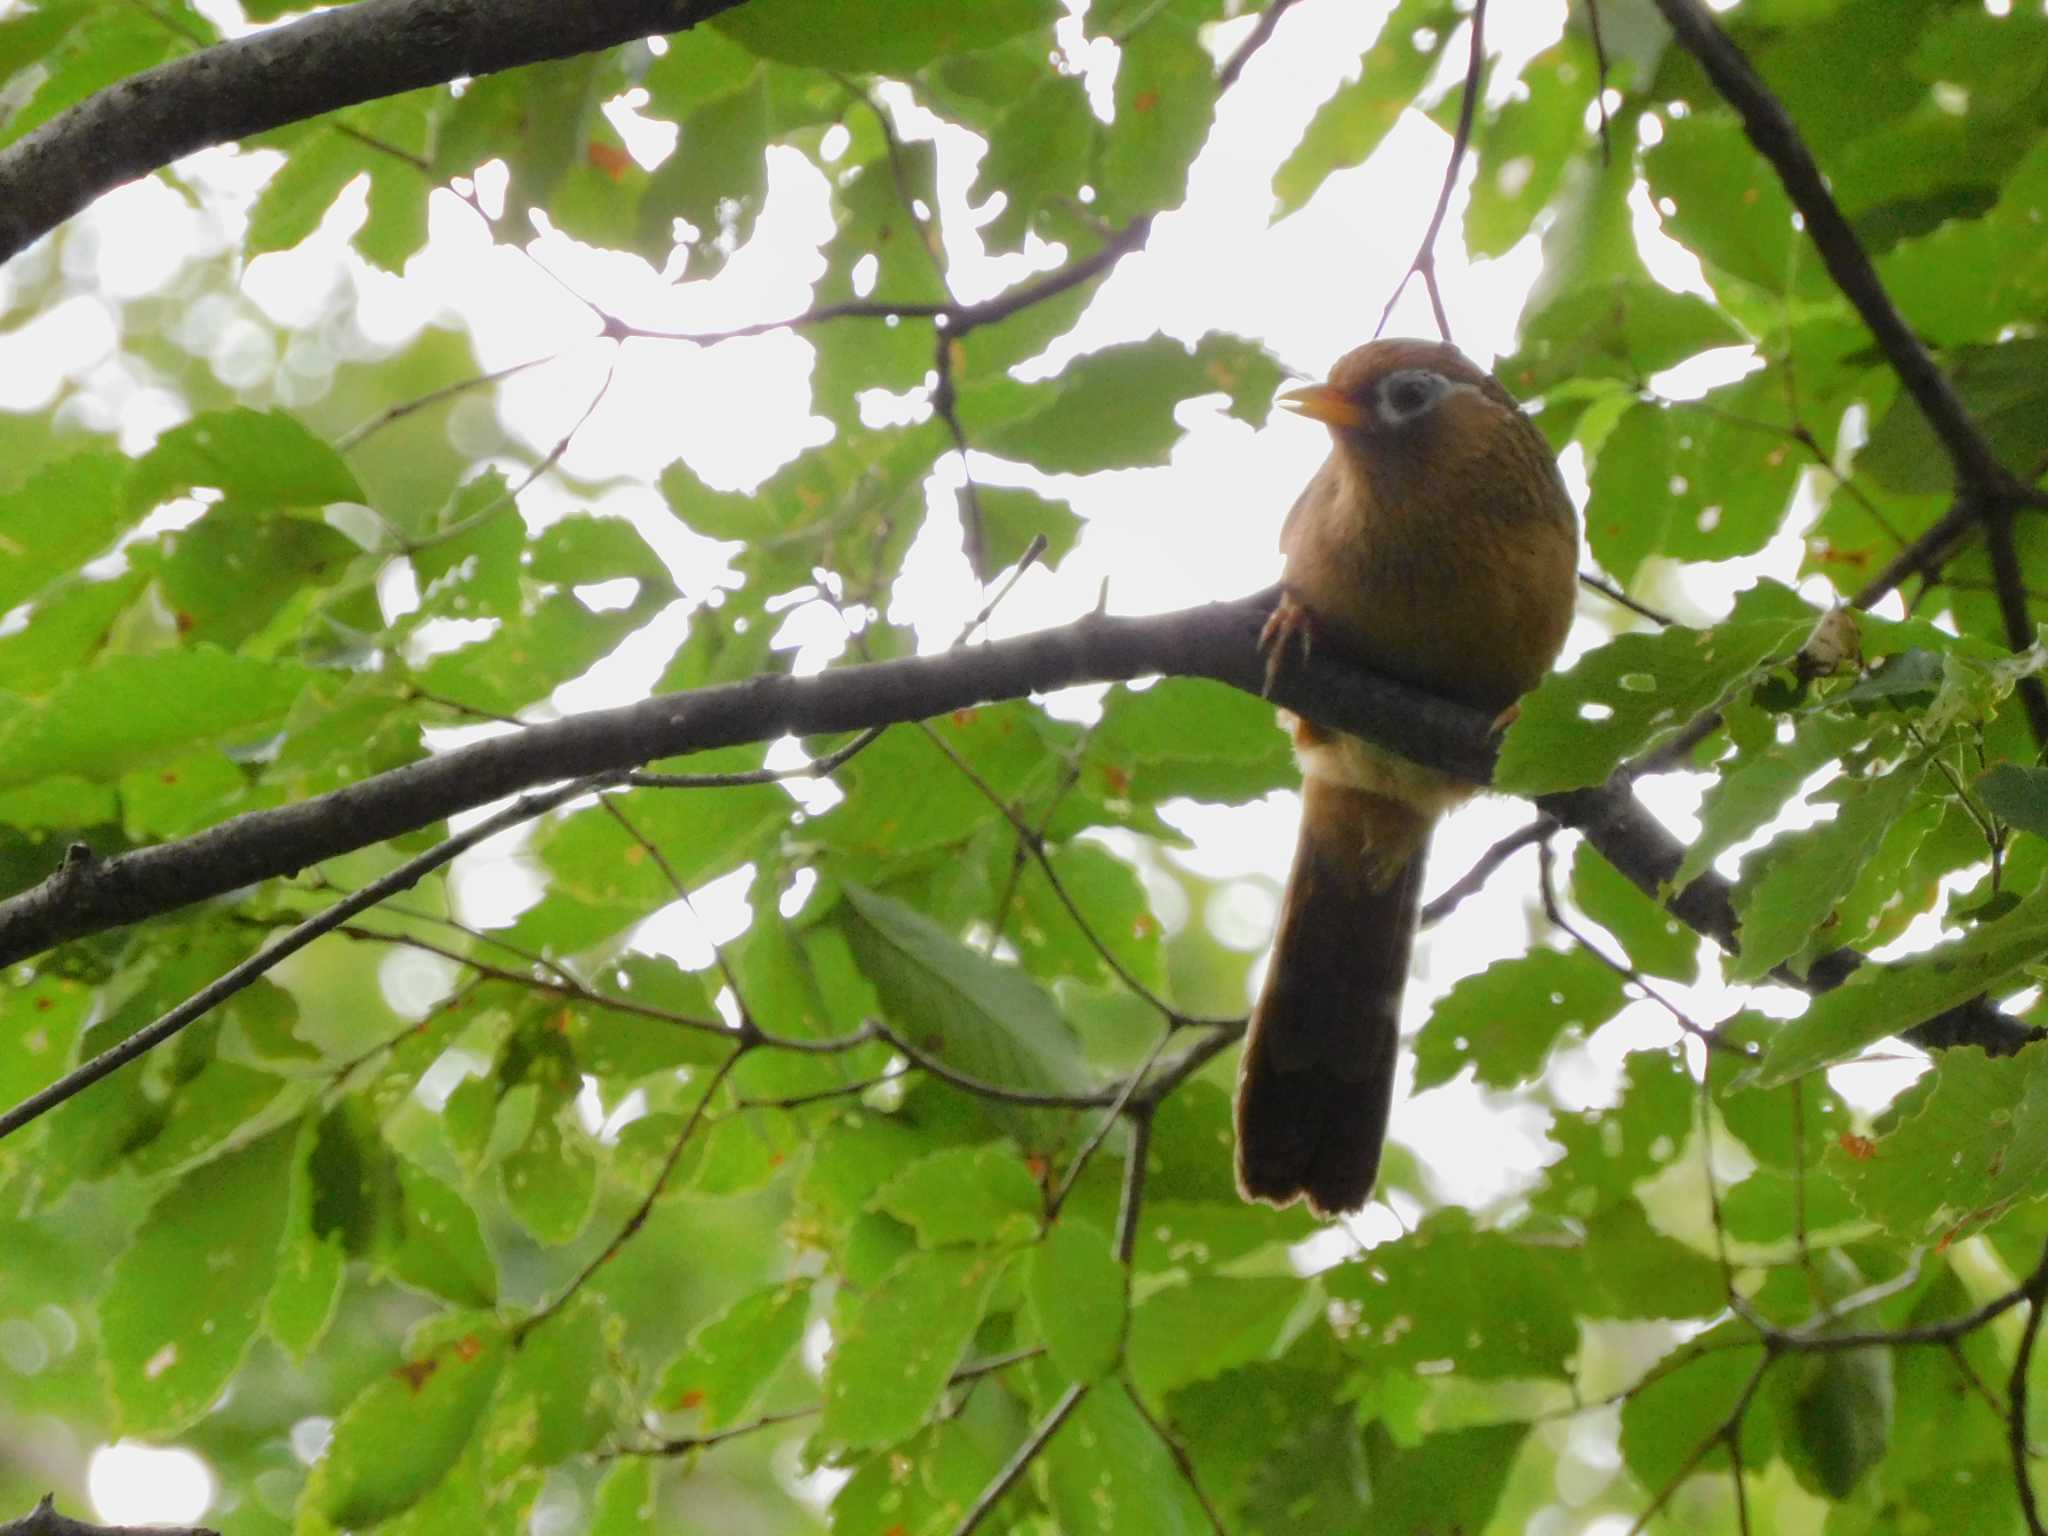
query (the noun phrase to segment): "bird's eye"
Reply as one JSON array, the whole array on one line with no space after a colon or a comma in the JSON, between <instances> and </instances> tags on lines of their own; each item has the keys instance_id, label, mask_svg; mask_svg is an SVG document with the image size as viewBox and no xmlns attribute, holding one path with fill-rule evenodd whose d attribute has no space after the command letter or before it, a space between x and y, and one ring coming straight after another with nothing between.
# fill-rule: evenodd
<instances>
[{"instance_id":1,"label":"bird's eye","mask_svg":"<svg viewBox=\"0 0 2048 1536\"><path fill-rule=\"evenodd\" d=\"M1441 376L1421 370L1412 370L1393 374L1384 384L1381 394L1381 416L1391 425L1405 424L1424 412L1446 392L1447 383Z\"/></svg>"}]
</instances>

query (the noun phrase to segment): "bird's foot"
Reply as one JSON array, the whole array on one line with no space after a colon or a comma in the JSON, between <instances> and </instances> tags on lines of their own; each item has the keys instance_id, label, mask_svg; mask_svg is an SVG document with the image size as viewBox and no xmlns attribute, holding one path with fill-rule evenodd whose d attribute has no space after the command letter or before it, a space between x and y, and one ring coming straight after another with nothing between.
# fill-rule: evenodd
<instances>
[{"instance_id":1,"label":"bird's foot","mask_svg":"<svg viewBox=\"0 0 2048 1536\"><path fill-rule=\"evenodd\" d=\"M1291 650L1298 651L1301 660L1306 661L1311 654L1316 626L1312 613L1289 593L1283 593L1261 630L1258 643L1265 662L1264 696L1269 696Z\"/></svg>"},{"instance_id":2,"label":"bird's foot","mask_svg":"<svg viewBox=\"0 0 2048 1536\"><path fill-rule=\"evenodd\" d=\"M1510 705L1499 713L1490 724L1488 734L1490 739L1497 739L1503 736L1509 728L1519 717L1521 706L1519 701Z\"/></svg>"}]
</instances>

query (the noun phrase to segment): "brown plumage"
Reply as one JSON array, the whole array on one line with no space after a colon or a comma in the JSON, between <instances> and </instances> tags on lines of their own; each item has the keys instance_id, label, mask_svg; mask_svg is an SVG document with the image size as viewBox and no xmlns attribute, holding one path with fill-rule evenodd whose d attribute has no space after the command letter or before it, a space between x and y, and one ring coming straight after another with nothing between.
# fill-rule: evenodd
<instances>
[{"instance_id":1,"label":"brown plumage","mask_svg":"<svg viewBox=\"0 0 2048 1536\"><path fill-rule=\"evenodd\" d=\"M1289 645L1330 644L1373 670L1498 715L1545 674L1562 644L1576 600L1577 522L1545 439L1500 385L1448 344L1385 339L1347 353L1324 385L1292 392L1287 403L1330 426L1334 449L1288 515L1282 534L1284 598L1265 634L1270 666L1282 666ZM1402 993L1414 936L1426 842L1438 816L1475 792L1472 785L1282 713L1292 728L1304 777L1302 827L1264 988L1253 1013L1237 1101L1239 1184L1247 1197L1284 1206L1303 1196L1322 1215L1359 1209L1372 1194L1390 1111Z\"/></svg>"}]
</instances>

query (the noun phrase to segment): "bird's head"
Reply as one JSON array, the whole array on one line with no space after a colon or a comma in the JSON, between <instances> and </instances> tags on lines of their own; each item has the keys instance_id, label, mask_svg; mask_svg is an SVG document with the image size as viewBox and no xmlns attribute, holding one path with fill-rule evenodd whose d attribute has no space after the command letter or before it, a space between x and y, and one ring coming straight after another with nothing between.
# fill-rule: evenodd
<instances>
[{"instance_id":1,"label":"bird's head","mask_svg":"<svg viewBox=\"0 0 2048 1536\"><path fill-rule=\"evenodd\" d=\"M1445 462L1478 445L1520 412L1498 382L1448 343L1409 339L1383 339L1356 348L1338 360L1326 382L1285 392L1279 399L1288 408L1326 424L1340 450L1376 479L1399 474L1404 465Z\"/></svg>"}]
</instances>

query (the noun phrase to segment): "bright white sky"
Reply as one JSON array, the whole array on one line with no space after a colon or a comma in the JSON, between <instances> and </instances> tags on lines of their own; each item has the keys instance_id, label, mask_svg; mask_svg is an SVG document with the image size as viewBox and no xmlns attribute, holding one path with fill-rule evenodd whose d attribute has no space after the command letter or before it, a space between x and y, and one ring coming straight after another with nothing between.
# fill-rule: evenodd
<instances>
[{"instance_id":1,"label":"bright white sky","mask_svg":"<svg viewBox=\"0 0 2048 1536\"><path fill-rule=\"evenodd\" d=\"M1076 352L1162 330L1188 341L1213 328L1262 339L1285 363L1311 376L1370 334L1427 221L1450 146L1445 132L1409 112L1367 166L1333 176L1304 210L1273 226L1270 178L1315 108L1356 66L1388 6L1317 0L1294 8L1224 102L1182 209L1157 221L1149 248L1122 261L1081 323L1034 371L1051 371ZM801 312L831 227L824 179L793 151L775 151L758 232L716 280L677 286L638 261L547 236L526 256L500 246L454 195L433 196L430 242L399 278L367 267L345 245L363 210L360 183L301 248L251 261L241 291L275 323L312 321L345 284L362 331L393 346L429 322L464 326L485 369L555 356L499 388L494 409L537 457L584 413L615 355L564 283L639 325L705 331ZM1283 414L1257 433L1205 401L1183 408L1188 434L1164 469L1048 478L978 455L974 471L986 483L1027 483L1070 498L1088 526L1057 574L1033 571L1001 607L999 635L1062 622L1092 607L1105 581L1112 611L1150 613L1247 593L1277 578L1279 520L1328 449L1323 429ZM730 550L682 530L649 487L677 456L714 486L746 490L830 429L806 410L810 347L796 336L774 335L702 349L676 342L627 342L610 393L567 450L566 470L621 485L597 505L636 520L692 599L717 582ZM107 196L71 225L60 253L79 295L20 328L0 377L0 409L41 409L66 379L84 384L87 414L138 449L184 414L177 399L132 377L113 358L116 328L107 304L161 291L190 254L229 242L278 157L221 148L192 157L177 170L208 195L203 213L158 179ZM1501 1107L1461 1082L1396 1105L1393 1134L1415 1150L1447 1198L1475 1206L1505 1197L1551 1156L1540 1110ZM1296 798L1278 794L1250 808L1186 807L1174 818L1197 842L1185 864L1232 883L1209 922L1245 948L1262 947L1295 834ZM1525 853L1449 926L1455 938L1424 936L1406 1006L1411 1030L1452 982L1526 946L1532 933L1533 855ZM1496 262L1467 263L1459 239L1462 194L1443 228L1439 271L1457 342L1483 363L1506 351L1539 260L1533 237ZM1061 261L1057 250L992 261L981 252L966 199L981 147L895 94L889 98L905 137L938 137L941 209L956 291L969 301ZM908 559L895 616L914 621L927 649L946 645L983 600L961 554L950 460L940 468L926 528ZM187 342L260 402L316 396L333 361L311 350L278 358L268 332L230 299L194 305ZM1608 1100L1624 1053L1679 1037L1655 1005L1641 1004L1556 1063L1552 1083L1574 1103ZM683 631L684 604L554 701L567 712L641 696ZM744 923L744 871L699 894L696 919L675 910L650 922L645 941L695 966ZM1759 574L1796 577L1798 540L1784 538L1757 557L1662 585L1657 601L1704 621ZM1459 811L1436 837L1432 891L1456 878L1486 845L1527 817L1521 803L1491 799ZM1565 0L1523 0L1488 14L1502 80L1561 33ZM93 1484L103 1519L177 1519L158 1480L111 1476ZM807 671L836 655L843 637L832 610L814 603L790 614L783 643L801 643ZM1704 291L1696 262L1661 236L1646 204L1637 225L1651 271L1671 286ZM504 862L462 886L470 917L499 921L524 901ZM1737 349L1657 381L1666 394L1692 395L1752 365ZM1865 1103L1889 1097L1916 1064L1843 1071L1837 1083ZM544 480L521 498L528 519L542 522L587 505ZM1071 19L1064 36L1106 108L1113 49L1087 51ZM622 110L614 115L637 154L660 155L674 134ZM1694 1017L1711 1022L1733 1010L1734 996L1712 984L1677 992ZM1568 655L1604 639L1616 614L1588 595ZM1658 787L1655 806L1684 836L1696 799L1683 781ZM1389 333L1433 333L1420 284L1411 284ZM397 997L436 981L409 956L387 978ZM19 281L0 268L0 324L10 323ZM1367 1242L1396 1230L1378 1209L1355 1224ZM147 1482L147 1511L122 1503L119 1488ZM1249 21L1217 29L1217 51L1233 47ZM386 603L410 603L404 582L391 583ZM1454 40L1446 69L1462 69L1464 43ZM479 188L488 200L503 182L486 172ZM20 268L52 259L47 240ZM1566 478L1584 489L1575 451ZM1086 711L1089 691L1058 706Z\"/></svg>"}]
</instances>

